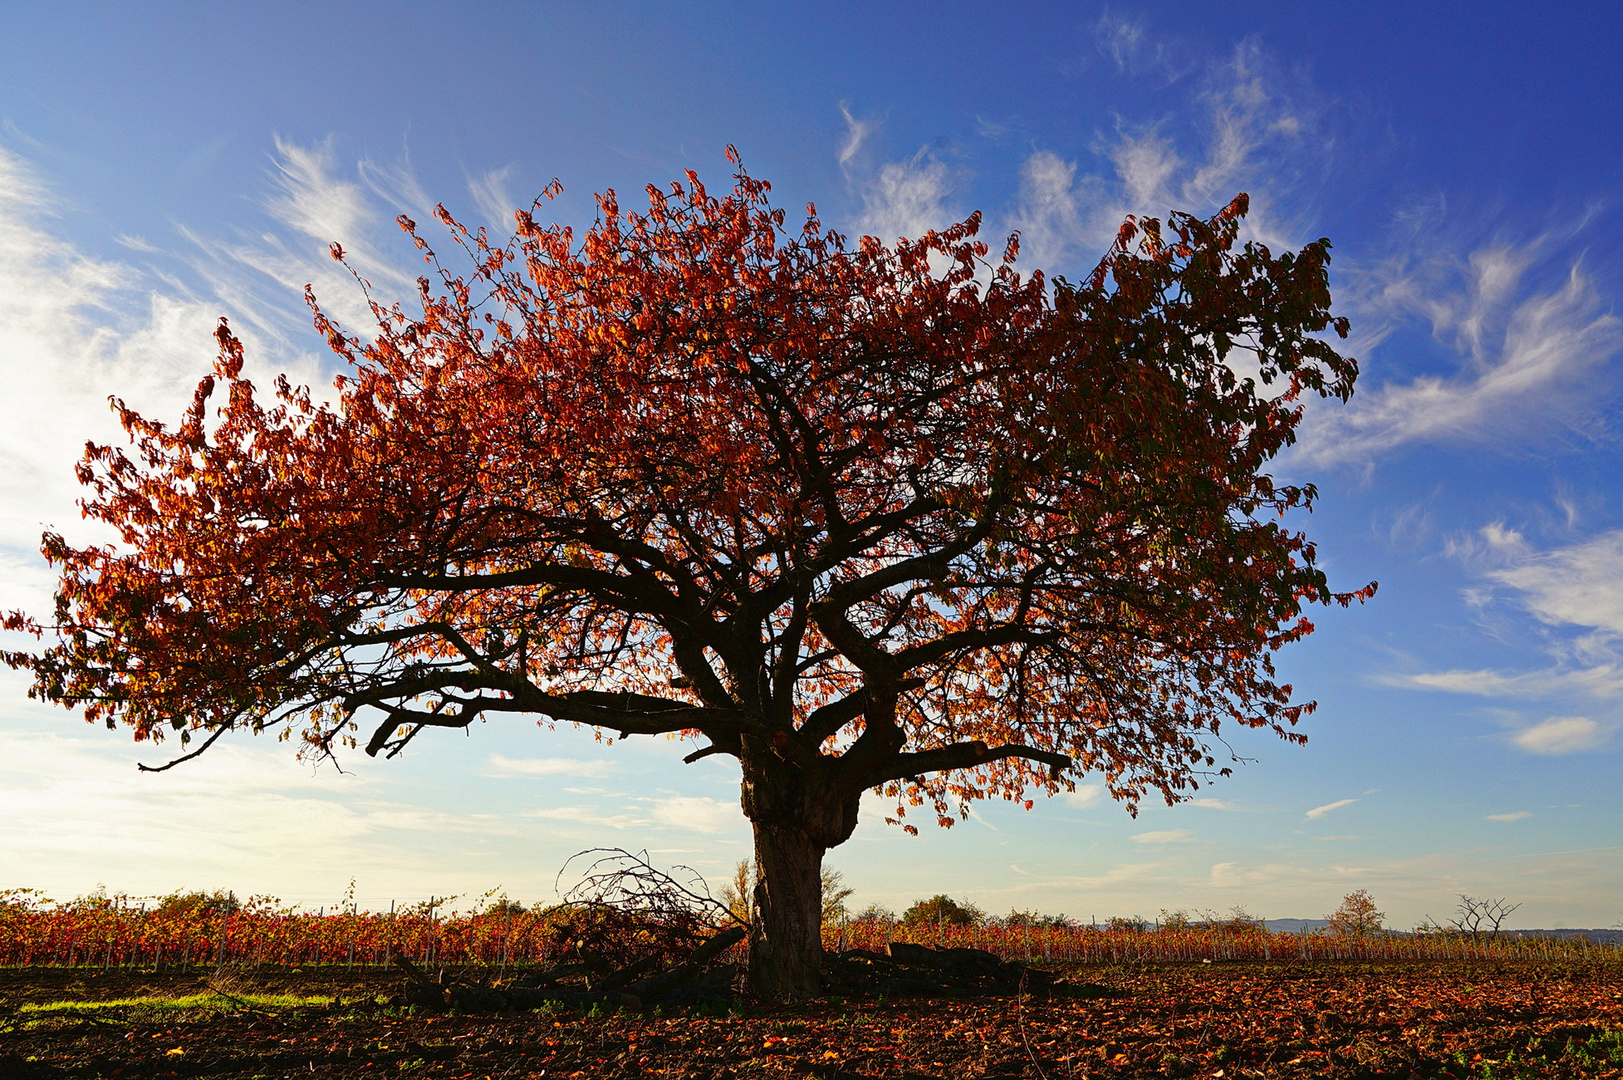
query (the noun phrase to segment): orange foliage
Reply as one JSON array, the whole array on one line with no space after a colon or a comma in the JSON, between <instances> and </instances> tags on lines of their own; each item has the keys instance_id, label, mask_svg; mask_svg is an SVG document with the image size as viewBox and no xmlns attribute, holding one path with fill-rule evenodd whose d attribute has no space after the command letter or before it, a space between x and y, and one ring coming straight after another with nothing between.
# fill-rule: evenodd
<instances>
[{"instance_id":1,"label":"orange foliage","mask_svg":"<svg viewBox=\"0 0 1623 1080\"><path fill-rule=\"evenodd\" d=\"M1096 770L1130 807L1151 790L1173 802L1220 764L1211 746L1224 723L1266 728L1299 743L1294 724L1314 707L1274 678L1273 651L1311 631L1305 606L1365 598L1374 591L1331 592L1308 540L1279 519L1314 502L1312 486L1275 485L1263 467L1294 435L1304 393L1347 398L1358 370L1320 335L1347 331L1329 312L1326 240L1284 255L1236 241L1244 195L1212 219L1128 220L1101 266L1079 285L1016 272L1016 238L990 263L975 217L914 240L848 242L814 215L791 234L764 183L739 170L734 189L717 199L690 173L629 214L609 191L584 238L523 212L505 245L438 215L474 262L466 277L444 271L411 220L400 220L433 268L413 308L377 303L365 334L341 329L311 297L316 325L347 364L333 408L279 379L271 402L242 376L243 348L221 320L218 361L175 428L115 403L134 447L91 446L79 471L87 515L116 527L121 544L78 549L49 534L43 548L61 576L50 626L12 612L5 625L55 635L44 651L5 657L35 674L34 692L143 739L283 729L320 754L347 739L392 756L421 731L514 712L621 733L704 735L711 751L786 764L845 797L879 786L905 807L929 803L945 825L974 798L1053 792Z\"/></svg>"}]
</instances>

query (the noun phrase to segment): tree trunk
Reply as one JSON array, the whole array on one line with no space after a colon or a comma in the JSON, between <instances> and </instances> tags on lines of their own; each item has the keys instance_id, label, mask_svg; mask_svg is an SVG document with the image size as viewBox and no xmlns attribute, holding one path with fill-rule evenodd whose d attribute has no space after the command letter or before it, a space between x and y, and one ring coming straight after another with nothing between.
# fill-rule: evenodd
<instances>
[{"instance_id":1,"label":"tree trunk","mask_svg":"<svg viewBox=\"0 0 1623 1080\"><path fill-rule=\"evenodd\" d=\"M825 851L844 842L855 828L861 791L843 788L837 777L815 764L805 770L769 752L743 755L742 808L753 825L757 876L754 892L754 920L750 930L749 975L752 992L775 1000L798 1001L817 996L821 989L821 862Z\"/></svg>"},{"instance_id":2,"label":"tree trunk","mask_svg":"<svg viewBox=\"0 0 1623 1080\"><path fill-rule=\"evenodd\" d=\"M821 866L824 848L796 827L754 823L757 878L754 893L755 920L750 933L749 979L756 992L779 1000L798 1001L817 996L821 989Z\"/></svg>"}]
</instances>

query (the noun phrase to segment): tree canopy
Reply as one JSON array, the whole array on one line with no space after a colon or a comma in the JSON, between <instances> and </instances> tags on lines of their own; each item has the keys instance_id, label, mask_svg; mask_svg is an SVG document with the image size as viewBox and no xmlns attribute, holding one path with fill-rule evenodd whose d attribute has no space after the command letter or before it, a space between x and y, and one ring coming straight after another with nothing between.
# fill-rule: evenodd
<instances>
[{"instance_id":1,"label":"tree canopy","mask_svg":"<svg viewBox=\"0 0 1623 1080\"><path fill-rule=\"evenodd\" d=\"M1237 240L1245 195L1211 218L1129 219L1098 269L1078 284L1016 270L1017 237L990 261L978 217L894 246L825 229L813 208L793 233L762 182L741 171L719 199L690 172L629 214L609 191L584 236L521 211L505 243L438 215L473 262L464 275L444 270L412 220L400 219L430 264L414 305L372 303L375 326L343 329L311 298L316 325L345 364L332 406L279 378L270 401L243 375L243 349L222 319L217 363L173 428L114 401L133 447L90 446L80 470L86 514L116 528L120 543L80 548L47 534L43 551L61 573L50 646L5 657L35 674L34 693L144 738L215 739L231 729L294 731L317 754L347 740L392 757L423 732L510 713L593 726L613 735L686 734L743 765L743 808L756 827L764 926L782 928L771 882L796 879L795 918L815 924L816 883L801 863L849 837L862 791L881 788L899 820L924 805L945 825L978 797L1028 800L1094 772L1130 808L1151 791L1172 802L1224 764L1212 746L1226 725L1270 729L1292 743L1312 706L1275 678L1274 651L1312 631L1306 607L1369 596L1330 590L1310 540L1281 519L1315 501L1313 487L1274 483L1264 467L1293 437L1305 395L1348 397L1358 370L1324 335L1348 330L1329 310L1327 240L1284 254ZM44 634L47 627L14 612L5 625Z\"/></svg>"}]
</instances>

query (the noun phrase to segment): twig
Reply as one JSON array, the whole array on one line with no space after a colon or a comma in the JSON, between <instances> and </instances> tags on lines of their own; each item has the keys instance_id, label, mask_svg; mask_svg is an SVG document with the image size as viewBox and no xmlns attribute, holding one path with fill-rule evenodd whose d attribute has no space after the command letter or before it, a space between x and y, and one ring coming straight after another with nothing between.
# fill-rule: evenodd
<instances>
[{"instance_id":1,"label":"twig","mask_svg":"<svg viewBox=\"0 0 1623 1080\"><path fill-rule=\"evenodd\" d=\"M1017 1023L1027 1054L1042 1080L1047 1080L1047 1075L1038 1061L1031 1046L1026 1030L1023 1013L1023 1003L1026 993L1028 974L1026 970L1022 969L1016 1003Z\"/></svg>"}]
</instances>

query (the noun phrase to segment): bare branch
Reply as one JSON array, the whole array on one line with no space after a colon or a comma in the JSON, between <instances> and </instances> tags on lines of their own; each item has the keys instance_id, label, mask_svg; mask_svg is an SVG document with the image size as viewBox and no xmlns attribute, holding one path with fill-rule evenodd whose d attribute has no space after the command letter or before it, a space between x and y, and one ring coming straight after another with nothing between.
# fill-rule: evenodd
<instances>
[{"instance_id":1,"label":"bare branch","mask_svg":"<svg viewBox=\"0 0 1623 1080\"><path fill-rule=\"evenodd\" d=\"M139 771L156 773L168 770L182 763L197 757L206 751L221 737L227 732L233 729L232 725L222 725L212 733L202 746L163 765L154 767L139 762L137 766Z\"/></svg>"}]
</instances>

